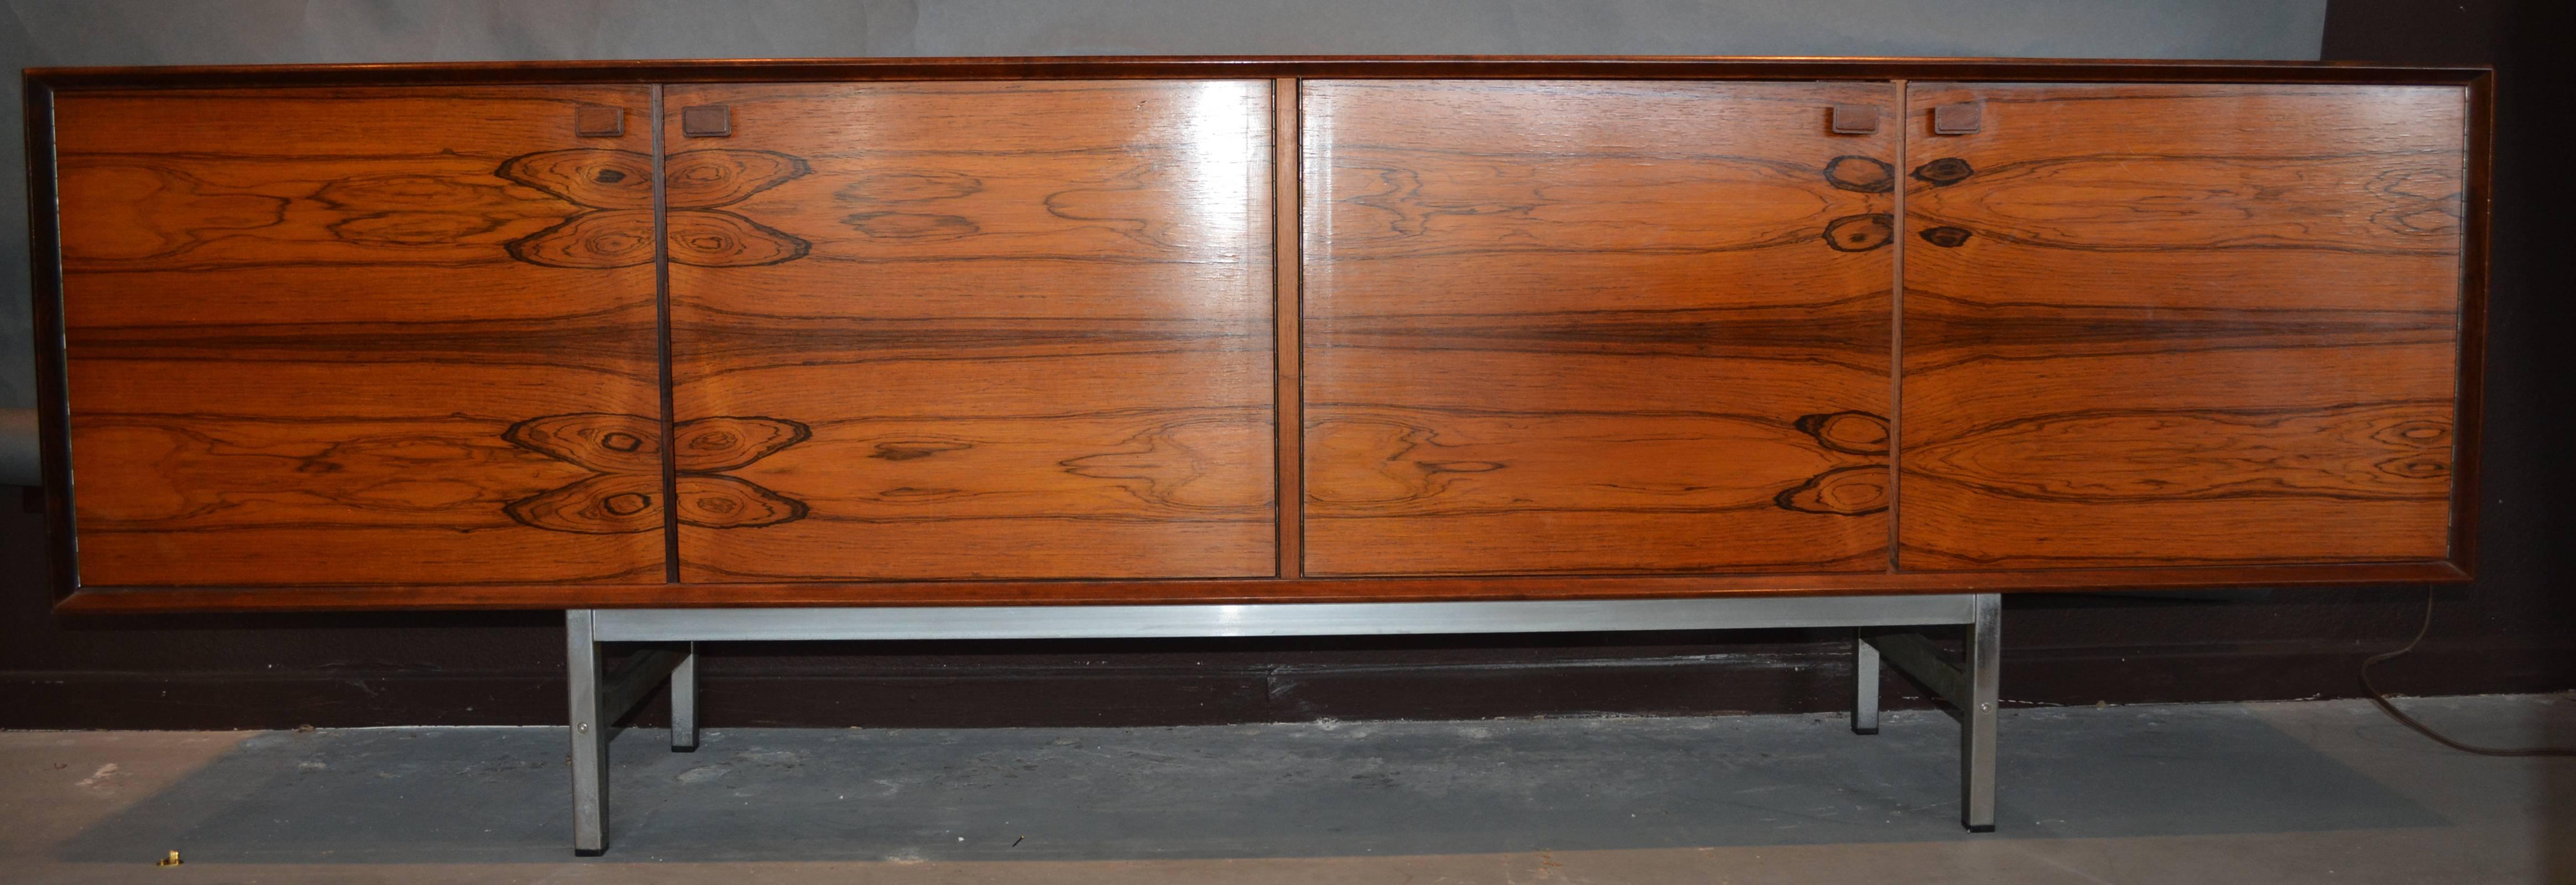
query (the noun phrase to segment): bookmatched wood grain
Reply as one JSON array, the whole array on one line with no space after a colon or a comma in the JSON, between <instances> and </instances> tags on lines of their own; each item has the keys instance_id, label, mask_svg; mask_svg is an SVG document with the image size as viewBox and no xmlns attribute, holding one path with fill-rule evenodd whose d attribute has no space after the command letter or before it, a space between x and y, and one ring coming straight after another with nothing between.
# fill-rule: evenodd
<instances>
[{"instance_id":1,"label":"bookmatched wood grain","mask_svg":"<svg viewBox=\"0 0 2576 885\"><path fill-rule=\"evenodd\" d=\"M1425 58L877 60L30 71L28 117L49 496L65 565L77 512L80 570L64 612L744 605L1397 601L2465 581L2473 492L2488 72L2370 66L1863 60ZM681 414L659 400L655 259L672 271ZM1784 151L1762 125L1793 92L1815 100L1805 142L1866 150ZM1882 112L1877 136L1826 136L1828 110L1860 89ZM1901 306L1903 421L1889 440L1888 316ZM1977 100L1979 133L1933 136L1930 107ZM1296 223L1299 165L1310 175L1307 254L1267 246ZM668 86L666 176L655 175L650 80ZM680 115L725 103L729 138L684 138ZM1882 77L2040 83L1922 87L1901 114ZM1273 94L1304 77L1369 77L1314 85L1308 117ZM1781 230L1804 229L1833 256L1791 261ZM604 106L626 115L620 137L573 137ZM1348 393L1299 424L1296 391ZM1899 306L1884 291L1898 251L1913 285ZM665 535L696 561L663 584ZM1307 155L1268 133L1309 121ZM1312 518L1278 521L1274 482ZM1902 507L1887 493L1889 461L1904 463Z\"/></svg>"},{"instance_id":2,"label":"bookmatched wood grain","mask_svg":"<svg viewBox=\"0 0 2576 885\"><path fill-rule=\"evenodd\" d=\"M1909 93L1908 226L1917 238L1906 254L1900 565L1907 570L2425 560L2447 557L2461 348L2465 89L2443 86L1917 84ZM1964 136L1933 136L1927 119L1939 105L1982 102L1982 131Z\"/></svg>"},{"instance_id":3,"label":"bookmatched wood grain","mask_svg":"<svg viewBox=\"0 0 2576 885\"><path fill-rule=\"evenodd\" d=\"M1887 84L1463 81L1308 81L1305 91L1305 569L1309 575L1883 570L1886 566L1894 126L1862 136L1831 134L1828 115L1838 103L1897 113L1897 91Z\"/></svg>"},{"instance_id":4,"label":"bookmatched wood grain","mask_svg":"<svg viewBox=\"0 0 2576 885\"><path fill-rule=\"evenodd\" d=\"M737 483L795 505L753 525L681 524L678 537L683 581L1267 576L1275 573L1271 84L1268 80L676 86L665 91L675 418L773 421L805 428L807 436L740 464L682 474ZM729 106L729 137L687 137L678 122L689 107Z\"/></svg>"},{"instance_id":5,"label":"bookmatched wood grain","mask_svg":"<svg viewBox=\"0 0 2576 885\"><path fill-rule=\"evenodd\" d=\"M55 110L63 295L81 579L87 585L157 585L660 580L659 469L643 470L640 485L590 453L659 450L651 239L648 137L575 138L576 109L603 106L641 115L643 86L88 92L60 96ZM549 416L578 424L548 448L519 432Z\"/></svg>"}]
</instances>

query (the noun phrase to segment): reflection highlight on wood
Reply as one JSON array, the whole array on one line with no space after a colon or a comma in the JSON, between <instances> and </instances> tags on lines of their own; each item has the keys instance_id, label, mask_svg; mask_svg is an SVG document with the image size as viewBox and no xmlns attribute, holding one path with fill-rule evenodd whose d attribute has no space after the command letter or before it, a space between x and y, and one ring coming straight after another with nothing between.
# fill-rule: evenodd
<instances>
[{"instance_id":1,"label":"reflection highlight on wood","mask_svg":"<svg viewBox=\"0 0 2576 885\"><path fill-rule=\"evenodd\" d=\"M2473 408L2462 409L2465 275L2480 154L2459 85L1974 84L1600 79L933 81L677 84L660 164L651 132L575 137L652 106L646 86L70 90L55 97L64 323L81 576L94 602L158 592L255 601L262 593L447 607L478 601L1037 602L1490 598L2457 579ZM725 105L730 139L682 139L676 109ZM668 267L669 414L665 415L657 257ZM1940 106L1977 108L1973 132L1928 135ZM1835 134L1835 113L1889 118L1872 135Z\"/></svg>"},{"instance_id":2,"label":"reflection highlight on wood","mask_svg":"<svg viewBox=\"0 0 2576 885\"><path fill-rule=\"evenodd\" d=\"M726 474L802 507L795 517L737 530L682 518L682 576L687 581L1258 576L1275 571L1270 402L1270 85L1265 81L1126 81L1122 82L805 84L670 87L665 106L728 105L735 143L763 150L721 155L753 188L695 183L716 167L673 160L672 204L723 208L671 212L674 404L683 425L713 416L765 415L810 429L810 437ZM690 214L719 211L775 235L703 230ZM703 234L732 251L728 262L685 255ZM784 236L803 244L759 258Z\"/></svg>"},{"instance_id":3,"label":"reflection highlight on wood","mask_svg":"<svg viewBox=\"0 0 2576 885\"><path fill-rule=\"evenodd\" d=\"M1886 567L1887 434L1894 131L1856 138L1827 132L1827 111L1839 103L1896 112L1893 88L1860 84L1310 81L1306 85L1305 498L1308 575L1876 570Z\"/></svg>"}]
</instances>

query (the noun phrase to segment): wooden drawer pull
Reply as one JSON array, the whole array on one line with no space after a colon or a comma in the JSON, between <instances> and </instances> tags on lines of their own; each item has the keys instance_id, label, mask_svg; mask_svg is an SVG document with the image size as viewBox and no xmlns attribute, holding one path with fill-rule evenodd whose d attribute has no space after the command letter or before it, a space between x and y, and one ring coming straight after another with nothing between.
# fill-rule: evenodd
<instances>
[{"instance_id":1,"label":"wooden drawer pull","mask_svg":"<svg viewBox=\"0 0 2576 885\"><path fill-rule=\"evenodd\" d=\"M1875 133L1879 126L1879 108L1871 105L1836 104L1831 107L1829 124L1831 133L1847 135L1863 135Z\"/></svg>"},{"instance_id":2,"label":"wooden drawer pull","mask_svg":"<svg viewBox=\"0 0 2576 885\"><path fill-rule=\"evenodd\" d=\"M579 105L574 114L576 135L580 137L615 137L623 135L624 108L600 105Z\"/></svg>"},{"instance_id":3,"label":"wooden drawer pull","mask_svg":"<svg viewBox=\"0 0 2576 885\"><path fill-rule=\"evenodd\" d=\"M685 108L681 114L682 130L684 135L692 137L730 137L730 118L729 107L724 105L707 105Z\"/></svg>"},{"instance_id":4,"label":"wooden drawer pull","mask_svg":"<svg viewBox=\"0 0 2576 885\"><path fill-rule=\"evenodd\" d=\"M1971 101L1936 106L1933 115L1933 132L1942 135L1960 135L1977 133L1981 129L1982 103Z\"/></svg>"}]
</instances>

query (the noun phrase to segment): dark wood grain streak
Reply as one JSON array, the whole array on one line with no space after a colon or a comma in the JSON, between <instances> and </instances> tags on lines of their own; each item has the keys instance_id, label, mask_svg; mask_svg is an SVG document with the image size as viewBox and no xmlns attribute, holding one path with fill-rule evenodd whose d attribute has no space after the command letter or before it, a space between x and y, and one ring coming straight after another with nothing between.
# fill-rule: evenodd
<instances>
[{"instance_id":1,"label":"dark wood grain streak","mask_svg":"<svg viewBox=\"0 0 2576 885\"><path fill-rule=\"evenodd\" d=\"M1874 373L1884 372L1883 358L1870 351L1888 336L1884 293L1803 305L1786 305L1533 311L1517 313L1374 314L1354 316L1316 330L1313 340L1323 348L1432 354L1453 351L1505 354L1582 354L1608 356L1715 358L1794 364L1821 364Z\"/></svg>"},{"instance_id":2,"label":"dark wood grain streak","mask_svg":"<svg viewBox=\"0 0 2576 885\"><path fill-rule=\"evenodd\" d=\"M781 261L672 261L671 275L676 417L761 414L810 427L812 439L725 474L806 506L798 518L741 526L680 526L681 579L689 581L1266 576L1278 573L1274 326L1272 81L690 85L667 90L666 118L707 103L731 107L734 135L721 141L686 137L672 124L674 200L691 188L727 198L720 210L809 245ZM678 159L727 143L745 163L692 167L707 181L683 188ZM756 188L722 185L742 173L776 179ZM774 157L750 171L748 148Z\"/></svg>"},{"instance_id":3,"label":"dark wood grain streak","mask_svg":"<svg viewBox=\"0 0 2576 885\"><path fill-rule=\"evenodd\" d=\"M340 88L251 92L84 92L56 107L69 453L80 478L81 581L89 585L400 582L424 580L610 582L659 580L664 569L658 525L625 522L662 504L656 470L601 472L523 434L536 418L575 414L652 415L658 395L649 210L632 208L649 185L649 136L576 139L573 112L582 105L641 108L643 87L463 87L437 90ZM540 264L513 246L580 217L616 215L587 254L644 257ZM614 438L657 449L652 417Z\"/></svg>"},{"instance_id":4,"label":"dark wood grain streak","mask_svg":"<svg viewBox=\"0 0 2576 885\"><path fill-rule=\"evenodd\" d=\"M1896 110L1885 85L1562 81L1308 81L1306 96L1305 501L1308 575L1852 571L1884 568L1889 483L1886 450L1894 134L1832 135L1826 117L1836 104ZM1852 428L1865 423L1878 442L1855 445Z\"/></svg>"},{"instance_id":5,"label":"dark wood grain streak","mask_svg":"<svg viewBox=\"0 0 2576 885\"><path fill-rule=\"evenodd\" d=\"M672 310L669 249L659 251L654 266L657 363L662 460L663 500L667 505L679 499L674 367L672 349ZM651 207L654 213L653 241L668 244L671 178L665 128L659 124L665 113L666 85L655 82L650 88L647 107L653 162L650 172L652 184ZM667 584L680 582L679 507L666 505L662 512L664 579Z\"/></svg>"},{"instance_id":6,"label":"dark wood grain streak","mask_svg":"<svg viewBox=\"0 0 2576 885\"><path fill-rule=\"evenodd\" d=\"M2446 562L2411 562L2217 567L2099 568L1890 573L1885 571L1795 575L1464 577L1083 581L762 582L648 585L516 584L287 588L267 587L86 589L57 606L57 612L84 614L116 612L531 609L572 608L1176 604L1266 604L1574 599L1683 598L1732 595L1861 595L1915 593L2036 592L2169 588L2343 586L2359 584L2446 584L2467 581L2467 575Z\"/></svg>"},{"instance_id":7,"label":"dark wood grain streak","mask_svg":"<svg viewBox=\"0 0 2576 885\"><path fill-rule=\"evenodd\" d=\"M1976 135L1924 138L1907 183L1911 223L1961 233L1908 253L1899 565L1912 570L2443 559L2449 556L2461 348L2465 93L2456 86L2324 87L2229 85L1915 85L1909 100L1917 129L1932 106L1981 101L1986 123Z\"/></svg>"},{"instance_id":8,"label":"dark wood grain streak","mask_svg":"<svg viewBox=\"0 0 2576 885\"><path fill-rule=\"evenodd\" d=\"M691 379L705 380L787 364L811 367L923 363L984 363L1092 358L1169 356L1205 352L1268 353L1270 341L1232 319L1183 317L1101 318L1045 316L899 317L838 316L830 313L766 313L711 306L692 306L688 332L695 337L689 353L707 362L692 370Z\"/></svg>"},{"instance_id":9,"label":"dark wood grain streak","mask_svg":"<svg viewBox=\"0 0 2576 885\"><path fill-rule=\"evenodd\" d=\"M1303 206L1301 81L1293 77L1273 80L1272 150L1274 155L1272 200L1275 213L1271 233L1274 299L1271 314L1276 335L1272 352L1277 379L1273 432L1277 443L1275 499L1278 523L1277 578L1292 579L1304 577L1304 522L1303 385L1302 258Z\"/></svg>"},{"instance_id":10,"label":"dark wood grain streak","mask_svg":"<svg viewBox=\"0 0 2576 885\"><path fill-rule=\"evenodd\" d=\"M399 321L205 323L186 325L156 324L84 327L73 352L77 360L148 363L431 364L520 368L622 377L652 384L653 342L634 335L633 328L653 322L639 306L627 305L556 317Z\"/></svg>"},{"instance_id":11,"label":"dark wood grain streak","mask_svg":"<svg viewBox=\"0 0 2576 885\"><path fill-rule=\"evenodd\" d=\"M1834 241L1894 257L1910 244L1936 264L1997 245L2069 253L2071 261L2054 264L2044 258L1987 266L1985 279L2002 289L2036 291L2068 270L2154 281L2153 296L2164 301L2145 305L2085 298L2098 288L2047 287L2045 297L1991 301L1972 291L1910 292L1891 314L1912 306L1923 311L1921 324L1908 323L1890 337L1896 363L1940 375L2044 366L2061 359L2204 362L2210 371L2186 375L2173 383L2225 387L2227 372L2247 370L2271 355L2330 361L2319 370L2363 376L2388 370L2365 360L2336 360L2334 341L2360 340L2366 350L2395 355L2404 390L2400 399L2340 395L2322 385L2303 387L2299 408L2276 408L2272 403L2166 403L2145 395L2119 409L2084 409L1997 416L1983 426L2000 437L1945 442L1961 475L1937 480L1996 500L2043 504L2102 493L2070 484L2122 482L2128 474L2054 475L2023 468L1980 475L1975 466L2027 449L2017 440L2071 433L2084 438L2132 439L2125 429L2179 420L2217 432L2210 439L2264 440L2289 428L2422 426L2409 411L2445 400L2443 383L2422 373L2424 366L2453 365L2447 395L2451 402L2447 563L2376 561L2324 566L2236 566L2242 560L2191 556L2152 560L2172 567L2098 568L2095 556L2038 554L2012 564L2040 570L2015 575L1952 564L1953 571L1888 576L1893 584L1843 583L1863 575L1704 577L1682 585L1661 578L1425 579L1421 586L1401 585L1412 580L965 583L744 583L725 585L628 586L574 579L553 587L501 582L457 586L86 590L65 610L188 608L484 607L535 604L538 607L596 604L601 597L630 594L635 604L760 604L762 600L803 600L802 604L862 604L871 600L947 600L963 604L1007 598L1010 593L1060 602L1200 601L1167 593L1207 593L1209 600L1288 601L1333 598L1312 593L1348 593L1350 599L1405 598L1404 593L1428 593L1424 598L1474 598L1479 593L1511 593L1491 598L1545 598L1557 594L1710 592L1710 586L1726 585L1728 592L1912 592L1979 588L2082 589L2100 587L2389 582L2461 580L2474 560L2477 419L2486 281L2492 76L2482 69L2420 69L2362 65L2095 63L1909 60L1769 60L1740 59L1110 59L820 61L368 66L314 69L127 69L29 72L30 193L39 209L50 209L56 177L48 173L53 151L57 88L71 96L93 95L116 86L220 86L309 82L344 97L366 82L461 84L448 90L458 98L485 101L507 97L508 90L465 84L542 80L549 83L641 81L665 76L675 82L794 80L801 75L838 73L851 79L932 80L1064 76L1113 80L1167 76L1521 77L1595 76L1613 80L1877 79L1903 77L2044 82L2140 81L2190 85L2235 81L2278 84L2445 84L2465 87L2467 111L2459 119L2465 166L2458 186L2455 334L2446 342L2439 336L2445 306L2403 303L2405 292L2428 290L2410 269L2428 250L2376 241L2379 234L2414 226L2377 223L2377 219L2421 217L2421 211L2339 213L2332 201L2308 200L2311 212L2371 222L2322 237L2316 249L2299 246L2304 228L2172 237L2202 253L2289 253L2289 262L2173 264L2140 259L2157 253L2154 231L2148 242L2090 239L2008 212L1985 229L1912 217L1902 201L1913 189L1895 188L1884 245L1869 242L1881 229L1869 223L1870 210L1832 217L1862 240ZM379 361L361 351L370 336L423 353L422 365L552 369L576 365L592 375L635 375L617 364L626 346L599 324L574 321L576 314L547 315L540 311L412 325L401 312L435 307L407 293L431 291L440 274L473 273L508 262L508 256L466 255L455 249L435 255L441 230L458 234L460 244L507 230L513 237L532 232L526 225L554 224L599 207L531 187L568 213L549 221L544 212L526 215L510 200L461 205L451 218L388 206L408 216L344 219L330 231L340 242L420 249L409 257L369 270L391 285L366 297L321 303L322 315L280 324L253 311L214 303L191 306L215 311L199 330L157 329L152 323L99 324L85 342L76 342L99 365L182 375L220 364L224 354L310 380L332 366L367 367ZM1522 317L1445 318L1450 310L1401 318L1351 338L1353 353L1380 352L1406 359L1409 354L1526 357L1559 348L1595 347L1599 356L1665 362L1709 359L1690 355L1687 339L1654 333L1652 307L1630 316L1632 328L1576 329L1590 311L1570 311L1571 322ZM2432 478L2320 469L2312 457L2249 492L2231 473L2248 465L2241 451L2183 453L2178 462L2208 474L2196 481L2108 495L2089 504L2142 505L2161 498L2239 505L2246 501L2359 498L2345 503L2422 505L2438 497L2418 485ZM57 582L68 593L78 582L71 541L76 509L70 484L75 371L71 355L39 346L39 398L46 424L48 506L55 509ZM1294 326L1235 336L1222 331L1157 332L1143 325L1112 329L1106 336L1068 327L1014 356L1000 356L998 362L1043 362L1047 351L1072 352L1087 338L1112 350L1154 351L1166 357L1212 349L1254 352L1261 340L1290 341ZM2070 176L2071 164L2004 160L1982 169L1960 157L1959 168L1925 169L1924 163L1897 159L1892 166L1909 188L1938 182L1974 193L1973 179L1981 172L2025 195L2099 190L2103 182ZM2303 179L2258 150L2214 159L2120 143L2093 149L2091 160L2145 159L2153 168L2237 176L2261 186L2343 186L2341 179ZM870 238L933 248L983 233L960 229L953 213L913 213L875 206L844 213L841 224ZM176 423L195 433L218 429L226 439L254 439L303 419L161 407L108 416L125 434ZM37 326L41 346L49 322L80 336L67 320L62 280L68 256L58 252L51 211L40 211L30 229L36 260ZM136 278L130 285L172 287L175 280L224 265L220 246L213 253L200 244L164 258L172 267L197 270L134 268L112 260L119 252L90 252L80 273L89 280ZM1702 243L1598 255L1522 249L1480 259L1504 262L1504 272L1527 272L1516 260L1562 262L1568 274L1599 273L1639 254L1717 254L1731 249ZM368 269L371 259L335 247L291 246L268 265L295 278L297 284ZM860 269L916 267L954 261L954 255L819 256L790 244L746 263L774 267L825 264ZM742 243L787 241L721 219L696 227L690 241L699 253L729 260L745 254ZM948 457L956 440L900 432L860 456L901 463ZM2335 463L2393 454L2378 434L2332 431L2303 437L2334 442L2305 452ZM1080 468L1120 477L1122 483L1173 489L1170 480L1141 477L1135 460L1159 461L1152 453L1168 442L1124 446L1110 461ZM1748 424L1766 429L1829 427L1820 417L1841 414L1830 410L1795 415L1776 409L1719 410L1704 414L1759 416ZM2308 272L2297 266L2297 254L2340 252L2347 292L2308 284ZM1869 165L1826 159L1826 187L1856 195L1875 193ZM1158 263L1118 250L1057 250L1040 259L1134 268ZM1820 503L1854 467L1829 467L1775 497ZM162 167L151 175L184 188L210 153L144 155ZM1639 379L1604 371L1575 371L1571 387L1596 387L1614 396L1637 396L1645 390ZM2422 179L2400 176L2397 187L2357 190L2384 209L2441 197L2410 186ZM2176 297L2175 293L2250 290L2292 300L2292 304L2219 304ZM438 180L443 190L470 193L494 180L528 185L505 176L480 179L470 170L432 169L420 178ZM352 162L430 155L372 150L311 152L312 158ZM1010 347L968 329L945 343L986 354L1002 354ZM1433 347L1405 341L1419 337L1406 326L1424 322L1463 340ZM851 352L904 337L896 324L850 337ZM1809 437L1819 450L1853 455L1850 436L1829 430ZM1913 420L1888 408L1893 449L1914 437ZM928 347L881 362L963 364ZM1435 290L1446 282L1435 275L1405 278L1401 267L1388 274L1395 285ZM199 101L257 104L263 96L175 93ZM1843 332L1825 332L1806 342L1828 361ZM994 415L971 402L940 420L963 420ZM2437 158L2443 149L2365 150L2400 157ZM1907 339L1923 334L1931 360L1917 367ZM1797 365L1799 346L1773 348L1770 362ZM727 320L747 329L745 340L758 342L767 320ZM1112 199L1106 212L1071 206L1091 219L1116 219L1122 207ZM2421 130L2422 119L2398 120L2379 127L2392 132ZM2332 98L2334 90L2276 89L2278 95ZM1699 318L1712 335L1724 335L1724 313ZM1154 414L1157 425L1193 424L1189 414ZM716 200L745 176L716 176ZM1909 524L1905 509L1895 508L1889 527L1898 534ZM535 358L512 358L507 351L536 347L553 351ZM619 310L589 314L613 326L625 322ZM215 153L274 162L259 151L228 150ZM1284 586L1286 590L1219 591L1214 586ZM526 150L577 149L594 141L532 146ZM1894 397L1907 402L1903 375L1890 378ZM1275 455L1300 434L1273 434ZM1437 211L1418 215L1425 224L1458 217ZM2391 548L2353 552L2352 558L2374 560ZM1762 335L1735 336L1731 343L1751 348ZM427 441L467 428L442 428L426 432ZM2116 201L2090 199L2097 217ZM1294 365L1293 350L1280 350L1277 365ZM1475 471L1436 471L1439 476L1490 476ZM1454 378L1472 378L1487 364L1474 364ZM1277 545L1282 562L1294 561L1286 543ZM364 462L365 445L343 450ZM929 486L904 487L909 492L943 493ZM1977 340L1993 342L1992 352L1978 353ZM245 194L187 193L218 199ZM1628 411L1662 421L1652 409ZM1805 333L1785 328L1772 330L1783 337ZM1148 463L1141 473L1153 474L1166 468ZM1278 527L1281 540L1293 537L1288 525ZM2397 458L2420 469L2434 463ZM2392 481L2410 492L2372 485ZM1273 390L1286 374L1273 368ZM1623 321L1602 313L1606 328ZM733 212L733 200L720 212L750 221ZM1655 151L1636 152L1636 158L1655 159ZM1293 266L1294 256L1268 257ZM1044 416L1038 412L1011 412L1007 416ZM1459 467L1444 457L1425 461ZM710 482L750 482L728 476ZM457 450L480 451L483 441Z\"/></svg>"},{"instance_id":12,"label":"dark wood grain streak","mask_svg":"<svg viewBox=\"0 0 2576 885\"><path fill-rule=\"evenodd\" d=\"M2084 305L1969 301L1915 290L1905 301L1913 327L1906 340L1916 353L1908 371L1928 373L1976 363L2048 360L2079 356L2131 356L2413 344L2448 345L2456 340L2459 317L2456 310L2401 310L2336 307L2277 309L2256 306Z\"/></svg>"}]
</instances>

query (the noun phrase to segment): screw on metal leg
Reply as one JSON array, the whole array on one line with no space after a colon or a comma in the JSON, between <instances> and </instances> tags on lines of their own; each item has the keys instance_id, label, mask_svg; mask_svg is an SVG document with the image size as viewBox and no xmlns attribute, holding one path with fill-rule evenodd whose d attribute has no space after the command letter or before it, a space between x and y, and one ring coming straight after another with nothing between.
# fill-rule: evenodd
<instances>
[{"instance_id":1,"label":"screw on metal leg","mask_svg":"<svg viewBox=\"0 0 2576 885\"><path fill-rule=\"evenodd\" d=\"M603 676L598 645L594 639L592 610L568 610L567 615L567 665L569 697L574 843L576 856L599 856L606 850L607 790L607 746L611 731L603 713L600 692Z\"/></svg>"},{"instance_id":2,"label":"screw on metal leg","mask_svg":"<svg viewBox=\"0 0 2576 885\"><path fill-rule=\"evenodd\" d=\"M1999 700L2000 594L1980 594L1974 597L1975 618L1967 629L1964 667L1965 697L1960 699L1962 734L1962 823L1970 832L1992 832L1995 828L1997 736L1996 719Z\"/></svg>"}]
</instances>

